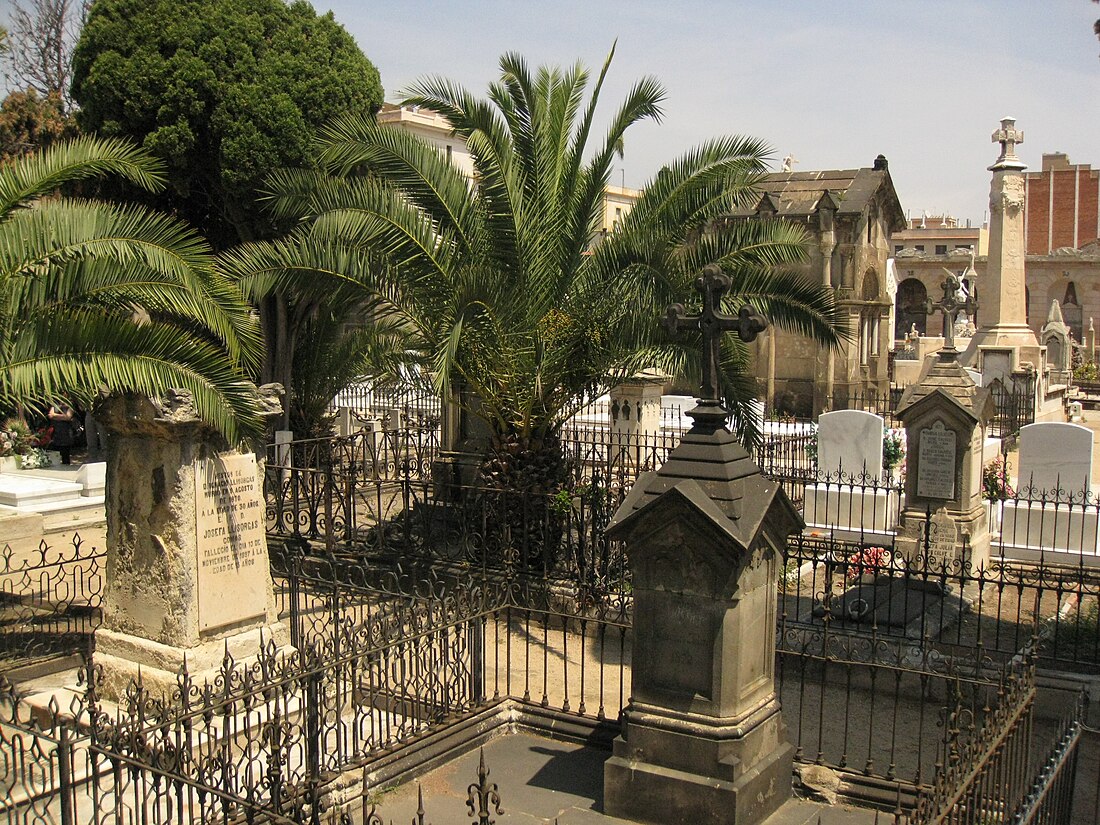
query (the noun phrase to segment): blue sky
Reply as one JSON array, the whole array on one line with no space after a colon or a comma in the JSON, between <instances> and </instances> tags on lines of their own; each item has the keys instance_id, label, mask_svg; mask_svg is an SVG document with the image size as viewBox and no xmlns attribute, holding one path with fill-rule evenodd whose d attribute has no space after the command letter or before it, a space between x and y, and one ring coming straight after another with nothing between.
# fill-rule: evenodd
<instances>
[{"instance_id":1,"label":"blue sky","mask_svg":"<svg viewBox=\"0 0 1100 825\"><path fill-rule=\"evenodd\" d=\"M531 64L581 61L595 71L617 38L616 56L602 101L609 112L638 78L649 73L660 79L668 92L662 124L642 123L627 134L625 159L614 180L639 187L662 165L705 138L720 134L750 134L773 145L777 161L790 151L799 161L796 170L869 166L878 153L886 154L903 207L912 213L944 211L980 222L987 204L990 165L997 155L989 137L1003 115L1013 115L1026 135L1019 154L1031 169L1039 169L1042 152L1067 151L1072 161L1100 166L1100 44L1091 30L1100 8L1087 0L900 0L808 2L777 0L677 3L642 0L532 2L518 0L363 2L314 0L318 11L330 8L380 70L389 101L419 76L442 74L480 93L497 74L497 58L506 51L519 51Z\"/></svg>"}]
</instances>

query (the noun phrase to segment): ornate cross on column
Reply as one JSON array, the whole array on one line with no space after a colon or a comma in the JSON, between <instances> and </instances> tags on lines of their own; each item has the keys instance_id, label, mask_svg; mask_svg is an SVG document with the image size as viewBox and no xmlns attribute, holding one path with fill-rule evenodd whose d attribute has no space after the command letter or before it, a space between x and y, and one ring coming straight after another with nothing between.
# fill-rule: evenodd
<instances>
[{"instance_id":1,"label":"ornate cross on column","mask_svg":"<svg viewBox=\"0 0 1100 825\"><path fill-rule=\"evenodd\" d=\"M1015 152L1016 145L1024 142L1024 132L1015 128L1015 119L1011 117L1006 117L1001 120L1001 127L992 134L992 142L999 143L1001 147L1000 156L990 169L1005 168L1024 168Z\"/></svg>"},{"instance_id":2,"label":"ornate cross on column","mask_svg":"<svg viewBox=\"0 0 1100 825\"><path fill-rule=\"evenodd\" d=\"M943 296L939 302L933 303L929 298L924 309L928 315L937 309L944 314L944 350L954 352L954 325L956 313L960 310L970 313L978 308L978 303L972 296L963 292L960 287L960 281L954 274L948 273L941 286L943 290Z\"/></svg>"},{"instance_id":3,"label":"ornate cross on column","mask_svg":"<svg viewBox=\"0 0 1100 825\"><path fill-rule=\"evenodd\" d=\"M718 401L719 397L718 383L721 335L728 331L736 331L743 342L752 342L767 326L767 320L755 310L747 306L741 308L737 316L731 316L720 312L721 297L730 289L731 282L718 265L709 263L694 284L703 297L703 307L700 315L688 316L683 305L678 303L668 306L662 325L674 337L683 330L700 330L703 338L703 353L701 399Z\"/></svg>"}]
</instances>

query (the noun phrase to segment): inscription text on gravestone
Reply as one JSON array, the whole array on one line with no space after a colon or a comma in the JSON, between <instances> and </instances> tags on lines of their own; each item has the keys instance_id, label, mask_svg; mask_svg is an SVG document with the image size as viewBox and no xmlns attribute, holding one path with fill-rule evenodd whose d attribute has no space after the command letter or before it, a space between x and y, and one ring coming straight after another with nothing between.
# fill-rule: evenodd
<instances>
[{"instance_id":1,"label":"inscription text on gravestone","mask_svg":"<svg viewBox=\"0 0 1100 825\"><path fill-rule=\"evenodd\" d=\"M267 560L263 503L260 494L255 455L247 454L196 461L195 468L198 611L200 631L232 624L264 615L266 611L269 573Z\"/></svg>"},{"instance_id":2,"label":"inscription text on gravestone","mask_svg":"<svg viewBox=\"0 0 1100 825\"><path fill-rule=\"evenodd\" d=\"M928 565L931 569L939 569L955 561L957 557L958 531L954 520L945 508L940 508L921 531L926 531L925 540L926 554Z\"/></svg>"},{"instance_id":3,"label":"inscription text on gravestone","mask_svg":"<svg viewBox=\"0 0 1100 825\"><path fill-rule=\"evenodd\" d=\"M711 699L715 629L712 616L713 606L712 600L691 595L652 591L635 596L641 598L644 607L651 612L651 660L647 669L651 687L678 694L695 695Z\"/></svg>"},{"instance_id":4,"label":"inscription text on gravestone","mask_svg":"<svg viewBox=\"0 0 1100 825\"><path fill-rule=\"evenodd\" d=\"M941 421L931 427L920 430L919 440L916 493L921 497L944 499L953 499L955 494L956 456L956 432L945 428Z\"/></svg>"}]
</instances>

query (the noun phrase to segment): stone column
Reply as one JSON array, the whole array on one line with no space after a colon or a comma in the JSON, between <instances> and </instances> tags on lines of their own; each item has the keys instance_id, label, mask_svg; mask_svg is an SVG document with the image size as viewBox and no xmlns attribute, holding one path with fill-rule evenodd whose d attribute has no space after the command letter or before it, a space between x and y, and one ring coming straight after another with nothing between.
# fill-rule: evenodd
<instances>
[{"instance_id":1,"label":"stone column","mask_svg":"<svg viewBox=\"0 0 1100 825\"><path fill-rule=\"evenodd\" d=\"M648 823L755 823L763 821L791 795L793 747L788 742L774 680L777 579L787 537L802 527L802 520L778 485L765 480L745 450L722 425L725 413L716 403L715 413L691 411L696 424L658 472L640 478L612 520L607 537L626 542L635 596L631 699L604 774L604 804L607 815Z\"/></svg>"},{"instance_id":2,"label":"stone column","mask_svg":"<svg viewBox=\"0 0 1100 825\"><path fill-rule=\"evenodd\" d=\"M988 563L990 540L986 513L982 495L983 450L986 428L995 411L990 389L978 387L956 358L956 350L942 350L931 361L920 381L906 390L895 413L906 429L907 451L906 460L905 507L901 515L896 546L909 559L926 558L934 566L968 562L974 571ZM925 536L929 510L935 513L930 534ZM962 556L963 537L970 552L968 559Z\"/></svg>"},{"instance_id":3,"label":"stone column","mask_svg":"<svg viewBox=\"0 0 1100 825\"><path fill-rule=\"evenodd\" d=\"M836 245L835 216L838 209L838 204L830 191L825 189L815 209L819 231L819 246L822 257L822 270L821 275L822 285L832 289L832 258ZM818 377L822 383L814 393L813 411L815 415L832 409L835 383L835 363L837 355L831 349L823 348L824 361L823 370L819 368Z\"/></svg>"},{"instance_id":4,"label":"stone column","mask_svg":"<svg viewBox=\"0 0 1100 825\"><path fill-rule=\"evenodd\" d=\"M290 635L279 620L274 600L266 543L262 464L255 455L230 449L222 436L197 417L188 391L173 390L163 399L111 396L96 406L96 418L109 430L106 489L108 534L103 627L96 632L94 662L103 668L103 696L117 700L138 675L153 693L171 691L185 659L189 673L199 681L214 675L227 651L241 664L258 654L261 644L285 645ZM264 388L256 401L269 411L272 424L281 412L276 389Z\"/></svg>"}]
</instances>

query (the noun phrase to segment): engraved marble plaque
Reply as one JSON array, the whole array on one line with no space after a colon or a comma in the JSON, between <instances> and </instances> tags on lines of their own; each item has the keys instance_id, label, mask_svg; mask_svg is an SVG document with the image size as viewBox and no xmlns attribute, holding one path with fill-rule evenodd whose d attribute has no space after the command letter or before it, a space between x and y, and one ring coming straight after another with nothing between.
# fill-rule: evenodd
<instances>
[{"instance_id":1,"label":"engraved marble plaque","mask_svg":"<svg viewBox=\"0 0 1100 825\"><path fill-rule=\"evenodd\" d=\"M195 465L195 499L199 630L205 630L241 622L266 614L270 573L267 558L263 503L259 486L255 456L246 454L197 461Z\"/></svg>"},{"instance_id":2,"label":"engraved marble plaque","mask_svg":"<svg viewBox=\"0 0 1100 825\"><path fill-rule=\"evenodd\" d=\"M929 569L936 570L946 564L950 564L957 558L958 536L958 530L954 520L945 508L941 508L931 518L927 525L926 546L926 552Z\"/></svg>"},{"instance_id":3,"label":"engraved marble plaque","mask_svg":"<svg viewBox=\"0 0 1100 825\"><path fill-rule=\"evenodd\" d=\"M919 435L916 494L921 497L944 499L953 499L955 494L956 460L956 433L952 430L945 429L942 422L937 422L933 427L922 429Z\"/></svg>"}]
</instances>

